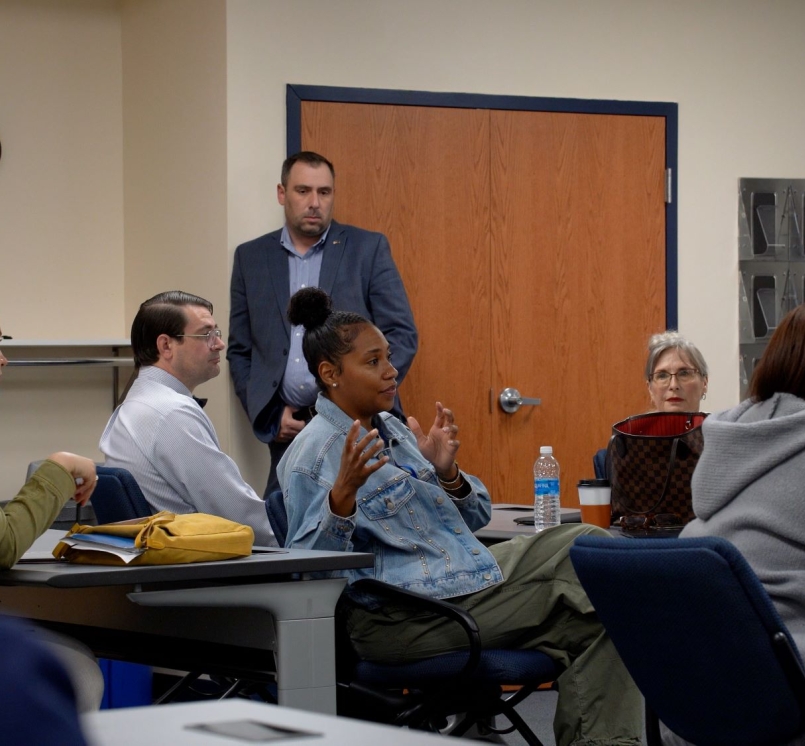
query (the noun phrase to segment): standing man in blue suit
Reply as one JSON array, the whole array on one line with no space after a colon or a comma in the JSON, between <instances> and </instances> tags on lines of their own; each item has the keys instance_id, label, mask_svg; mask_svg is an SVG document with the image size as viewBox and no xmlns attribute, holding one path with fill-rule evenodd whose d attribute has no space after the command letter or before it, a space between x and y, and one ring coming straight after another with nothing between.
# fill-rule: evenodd
<instances>
[{"instance_id":1,"label":"standing man in blue suit","mask_svg":"<svg viewBox=\"0 0 805 746\"><path fill-rule=\"evenodd\" d=\"M417 333L408 299L385 235L332 221L335 169L325 157L305 150L287 158L282 167L281 182L277 188L278 202L284 207L285 227L238 246L235 254L231 285L231 310L227 356L235 390L248 415L257 438L269 445L271 464L265 495L279 488L275 468L290 443L312 417L317 389L302 352L303 329L289 326L286 316L288 301L297 290L310 286L322 287L332 298L335 310L352 311L367 317L380 329L390 344L400 384L409 369L417 350ZM393 412L403 415L398 398Z\"/></svg>"}]
</instances>

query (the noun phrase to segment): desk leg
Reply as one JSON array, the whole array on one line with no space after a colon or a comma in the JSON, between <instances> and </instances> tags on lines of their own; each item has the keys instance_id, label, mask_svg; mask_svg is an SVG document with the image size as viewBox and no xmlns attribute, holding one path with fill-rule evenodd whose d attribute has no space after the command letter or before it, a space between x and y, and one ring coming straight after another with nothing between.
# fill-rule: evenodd
<instances>
[{"instance_id":1,"label":"desk leg","mask_svg":"<svg viewBox=\"0 0 805 746\"><path fill-rule=\"evenodd\" d=\"M196 606L254 607L269 611L274 618L277 641L275 652L279 704L329 714L336 714L335 644L334 613L336 603L346 581L342 579L328 579L199 588L128 593L129 600L144 606Z\"/></svg>"},{"instance_id":2,"label":"desk leg","mask_svg":"<svg viewBox=\"0 0 805 746\"><path fill-rule=\"evenodd\" d=\"M275 655L277 670L278 701L281 705L328 714L336 715L335 646L334 621L333 617L305 620L293 619L275 622L277 641Z\"/></svg>"}]
</instances>

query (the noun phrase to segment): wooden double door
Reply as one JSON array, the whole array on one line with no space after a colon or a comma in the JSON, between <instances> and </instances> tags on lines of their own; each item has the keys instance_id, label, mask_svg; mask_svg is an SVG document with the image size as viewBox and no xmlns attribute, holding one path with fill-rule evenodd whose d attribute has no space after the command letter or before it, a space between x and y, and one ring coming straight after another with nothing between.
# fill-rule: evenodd
<instances>
[{"instance_id":1,"label":"wooden double door","mask_svg":"<svg viewBox=\"0 0 805 746\"><path fill-rule=\"evenodd\" d=\"M495 502L529 503L533 500L532 467L542 445L552 445L562 470L562 504L577 505L576 480L592 476L592 455L607 443L613 422L647 408L648 398L642 373L648 336L665 328L665 118L659 117L468 109L304 101L301 109L302 148L326 154L336 167L336 220L386 233L409 295L420 336L420 350L400 390L404 408L428 428L438 399L455 411L461 439L459 463L487 483ZM507 387L542 402L506 414L498 400Z\"/></svg>"}]
</instances>

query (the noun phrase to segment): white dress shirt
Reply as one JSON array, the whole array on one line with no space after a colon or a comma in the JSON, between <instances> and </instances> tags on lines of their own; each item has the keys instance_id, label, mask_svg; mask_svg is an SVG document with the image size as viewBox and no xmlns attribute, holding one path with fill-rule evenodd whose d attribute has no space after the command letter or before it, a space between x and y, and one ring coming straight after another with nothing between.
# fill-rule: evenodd
<instances>
[{"instance_id":1,"label":"white dress shirt","mask_svg":"<svg viewBox=\"0 0 805 746\"><path fill-rule=\"evenodd\" d=\"M174 376L160 368L148 366L141 369L125 400L114 412L102 436L99 447L106 457L106 465L124 468L131 472L142 490L147 501L155 511L167 510L179 514L199 512L217 515L253 527L256 545L278 545L268 520L264 502L243 479L235 462L221 450L213 425L187 388Z\"/></svg>"}]
</instances>

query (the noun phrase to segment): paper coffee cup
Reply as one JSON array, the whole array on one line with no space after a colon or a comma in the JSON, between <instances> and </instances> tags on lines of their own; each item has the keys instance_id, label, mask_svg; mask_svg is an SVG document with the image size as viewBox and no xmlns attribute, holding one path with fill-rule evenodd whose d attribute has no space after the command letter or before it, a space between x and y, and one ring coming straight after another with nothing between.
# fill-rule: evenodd
<instances>
[{"instance_id":1,"label":"paper coffee cup","mask_svg":"<svg viewBox=\"0 0 805 746\"><path fill-rule=\"evenodd\" d=\"M611 491L609 479L584 479L577 482L582 522L605 528L609 527L611 523Z\"/></svg>"}]
</instances>

